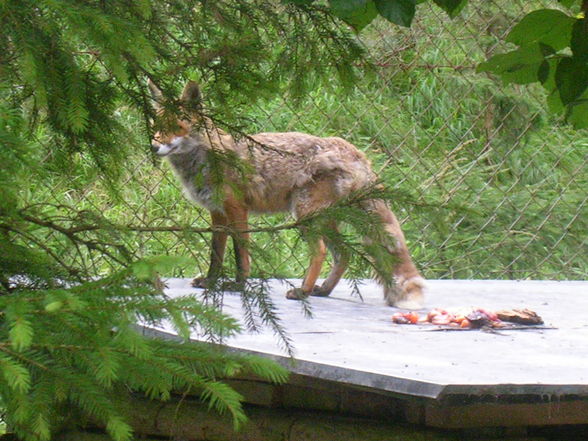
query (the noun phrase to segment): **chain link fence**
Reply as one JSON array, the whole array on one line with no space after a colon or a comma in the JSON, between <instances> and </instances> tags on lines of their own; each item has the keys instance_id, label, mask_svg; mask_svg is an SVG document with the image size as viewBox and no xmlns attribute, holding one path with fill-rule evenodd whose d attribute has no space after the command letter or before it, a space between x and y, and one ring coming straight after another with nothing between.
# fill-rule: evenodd
<instances>
[{"instance_id":1,"label":"chain link fence","mask_svg":"<svg viewBox=\"0 0 588 441\"><path fill-rule=\"evenodd\" d=\"M359 36L368 51L370 63L358 67L363 76L355 89L315 89L302 104L293 105L287 96L251 110L251 131L300 131L322 136L342 136L367 153L380 177L398 195L392 207L402 223L415 262L427 278L531 279L587 279L588 275L588 133L572 131L547 113L543 90L538 86L505 85L498 79L476 72L476 65L493 54L506 50L503 39L525 13L540 7L557 7L557 2L497 1L471 1L458 18L451 20L439 9L423 3L410 30L377 20ZM102 212L108 218L124 221L134 233L121 239L135 257L168 254L191 256L195 267L175 275L189 277L206 272L209 258L209 214L186 201L169 167L140 152L129 161L120 201L105 200L97 189L85 188L69 195L79 205ZM269 228L289 221L286 215L252 218L252 229L268 229L253 235L253 277L301 277L308 261L306 246L292 229L273 231ZM96 253L87 263L100 272L104 263ZM367 276L360 267L352 274ZM229 272L233 259L227 257Z\"/></svg>"}]
</instances>

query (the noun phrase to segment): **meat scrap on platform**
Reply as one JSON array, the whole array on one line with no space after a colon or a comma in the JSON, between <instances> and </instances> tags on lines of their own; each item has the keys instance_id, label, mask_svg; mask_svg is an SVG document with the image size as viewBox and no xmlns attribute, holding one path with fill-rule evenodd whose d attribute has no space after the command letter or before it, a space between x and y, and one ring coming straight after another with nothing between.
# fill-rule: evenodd
<instances>
[{"instance_id":1,"label":"meat scrap on platform","mask_svg":"<svg viewBox=\"0 0 588 441\"><path fill-rule=\"evenodd\" d=\"M419 313L413 311L404 313L398 312L392 315L392 321L397 324L428 324L458 328L471 329L486 327L497 328L502 328L510 326L514 323L520 325L542 325L544 320L534 311L527 309L509 309L497 311L492 311L482 308L464 308L449 310L438 308L434 308L425 315L419 315Z\"/></svg>"}]
</instances>

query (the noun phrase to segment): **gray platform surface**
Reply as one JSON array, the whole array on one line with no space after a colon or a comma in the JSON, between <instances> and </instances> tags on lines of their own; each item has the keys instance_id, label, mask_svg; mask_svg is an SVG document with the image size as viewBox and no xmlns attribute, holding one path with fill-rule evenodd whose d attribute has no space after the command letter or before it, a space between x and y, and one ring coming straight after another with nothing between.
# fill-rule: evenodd
<instances>
[{"instance_id":1,"label":"gray platform surface","mask_svg":"<svg viewBox=\"0 0 588 441\"><path fill-rule=\"evenodd\" d=\"M349 285L343 280L329 298L310 298L313 318L305 318L299 302L283 298L288 286L278 281L271 282L272 296L283 324L293 341L296 358L294 364L282 350L277 337L268 328L259 333L245 332L225 342L229 346L266 355L280 361L296 373L391 392L421 397L438 398L454 394L491 395L545 394L559 396L568 394L588 395L588 282L429 280L425 310L437 307L481 307L493 310L512 308L529 308L541 315L549 329L509 330L491 333L478 330L464 331L435 331L432 325L394 325L390 319L396 309L385 306L380 289L373 281L365 281L359 288L364 301L352 295ZM167 295L178 296L201 291L190 287L188 279L169 279ZM224 297L224 312L238 318L243 317L239 295L228 293ZM170 329L159 329L164 332L171 333Z\"/></svg>"}]
</instances>

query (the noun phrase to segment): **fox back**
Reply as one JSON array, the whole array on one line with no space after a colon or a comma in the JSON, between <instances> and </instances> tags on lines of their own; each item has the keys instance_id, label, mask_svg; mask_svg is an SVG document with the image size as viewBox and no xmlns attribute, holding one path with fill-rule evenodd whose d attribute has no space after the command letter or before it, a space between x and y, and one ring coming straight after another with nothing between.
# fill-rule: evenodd
<instances>
[{"instance_id":1,"label":"fox back","mask_svg":"<svg viewBox=\"0 0 588 441\"><path fill-rule=\"evenodd\" d=\"M324 138L297 132L275 133L261 133L241 138L237 140L213 124L210 119L194 114L191 119L179 120L171 130L157 132L152 142L154 152L160 156L166 157L179 179L188 198L210 210L223 210L222 203L227 199L238 199L250 212L263 213L294 211L293 198L297 191L318 180L328 180L333 184L329 195L325 194L325 206L375 182L375 176L365 155L349 142L337 137ZM190 90L184 92L184 99L189 100Z\"/></svg>"}]
</instances>

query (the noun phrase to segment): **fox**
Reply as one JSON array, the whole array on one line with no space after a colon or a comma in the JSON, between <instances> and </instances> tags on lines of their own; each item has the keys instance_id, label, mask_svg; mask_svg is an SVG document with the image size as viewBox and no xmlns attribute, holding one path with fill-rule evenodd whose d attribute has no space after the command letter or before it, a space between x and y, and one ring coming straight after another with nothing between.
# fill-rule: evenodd
<instances>
[{"instance_id":1,"label":"fox","mask_svg":"<svg viewBox=\"0 0 588 441\"><path fill-rule=\"evenodd\" d=\"M244 283L250 274L251 262L248 247L250 236L248 219L250 214L290 213L298 220L315 214L376 183L377 178L366 155L352 144L339 137L321 137L298 132L271 132L254 134L238 139L215 125L211 118L202 113L203 100L199 84L193 81L187 81L178 102L180 112L170 120L163 108L163 93L150 79L148 85L154 106L155 130L150 147L154 154L167 160L189 200L210 212L212 231L209 268L205 277L196 277L191 284L199 288L207 288L221 274L228 235L232 236L236 262L236 283ZM384 283L384 299L389 306L408 309L418 309L423 306L425 282L412 260L398 220L385 201L374 199L362 203L362 208L377 216L381 220L384 232L390 239L386 248L394 260L392 283ZM332 245L327 237L315 237L309 245L311 257L301 285L286 292L286 299L301 300L312 296L325 297L331 293L342 277L349 263L349 256ZM329 249L334 261L329 273L320 286L316 285ZM236 159L243 167L223 163L219 180L219 167L213 168L210 160L218 156ZM158 117L165 121L157 124ZM331 228L338 229L334 221Z\"/></svg>"}]
</instances>

